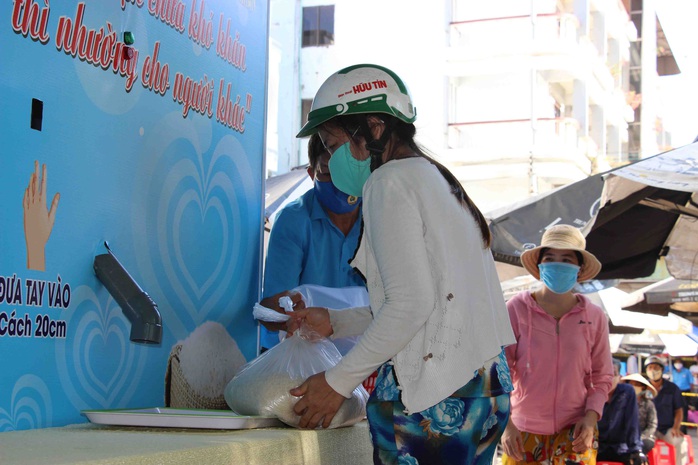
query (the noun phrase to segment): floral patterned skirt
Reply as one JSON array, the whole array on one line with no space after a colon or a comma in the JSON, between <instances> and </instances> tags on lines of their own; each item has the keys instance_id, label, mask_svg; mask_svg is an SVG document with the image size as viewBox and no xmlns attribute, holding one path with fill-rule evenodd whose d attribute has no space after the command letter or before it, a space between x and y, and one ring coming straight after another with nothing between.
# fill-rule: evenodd
<instances>
[{"instance_id":1,"label":"floral patterned skirt","mask_svg":"<svg viewBox=\"0 0 698 465\"><path fill-rule=\"evenodd\" d=\"M385 364L379 368L376 387L367 404L367 414L374 451L374 464L409 465L426 464L430 465L457 464L491 465L497 444L506 426L509 416L509 390L493 397L472 397L460 396L468 385L436 405L425 410L408 415L404 413L405 407L399 399L400 395L392 365Z\"/></svg>"},{"instance_id":2,"label":"floral patterned skirt","mask_svg":"<svg viewBox=\"0 0 698 465\"><path fill-rule=\"evenodd\" d=\"M502 455L502 465L529 465L533 464L554 465L595 465L598 446L598 426L594 431L594 440L591 448L582 453L577 453L573 451L574 431L574 425L565 428L558 433L550 435L543 435L521 432L524 449L524 461L518 461L506 454Z\"/></svg>"}]
</instances>

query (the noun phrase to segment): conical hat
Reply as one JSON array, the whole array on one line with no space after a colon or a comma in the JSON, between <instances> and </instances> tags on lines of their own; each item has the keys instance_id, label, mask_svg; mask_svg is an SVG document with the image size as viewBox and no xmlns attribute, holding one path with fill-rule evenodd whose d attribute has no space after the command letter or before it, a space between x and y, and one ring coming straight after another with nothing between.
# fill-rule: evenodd
<instances>
[{"instance_id":1,"label":"conical hat","mask_svg":"<svg viewBox=\"0 0 698 465\"><path fill-rule=\"evenodd\" d=\"M639 382L645 385L652 390L653 393L656 397L657 393L656 389L645 377L638 373L632 373L634 374L627 375L621 378L624 381L634 381Z\"/></svg>"}]
</instances>

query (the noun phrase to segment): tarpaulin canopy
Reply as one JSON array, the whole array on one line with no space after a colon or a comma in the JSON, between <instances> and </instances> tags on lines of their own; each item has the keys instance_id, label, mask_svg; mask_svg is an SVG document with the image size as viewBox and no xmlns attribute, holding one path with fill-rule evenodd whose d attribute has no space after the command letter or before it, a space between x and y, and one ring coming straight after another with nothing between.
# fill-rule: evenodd
<instances>
[{"instance_id":1,"label":"tarpaulin canopy","mask_svg":"<svg viewBox=\"0 0 698 465\"><path fill-rule=\"evenodd\" d=\"M671 357L694 356L698 353L698 343L688 335L674 334L659 334L660 338L665 345L665 349L664 353L668 353Z\"/></svg>"},{"instance_id":2,"label":"tarpaulin canopy","mask_svg":"<svg viewBox=\"0 0 698 465\"><path fill-rule=\"evenodd\" d=\"M587 237L587 249L601 261L603 268L597 279L630 279L649 276L654 272L658 258L665 255L669 273L678 279L692 279L698 275L698 154L698 142L606 172L594 175L545 194L487 214L493 236L492 250L495 260L517 265L522 252L539 244L543 232L554 224L563 223L578 226Z\"/></svg>"},{"instance_id":3,"label":"tarpaulin canopy","mask_svg":"<svg viewBox=\"0 0 698 465\"><path fill-rule=\"evenodd\" d=\"M600 292L596 291L597 292L586 293L585 296L594 304L601 308L606 314L608 321L609 333L618 334L637 334L643 332L645 328L634 326L626 326L623 322L615 321L611 318L609 310L607 309L607 305L602 298Z\"/></svg>"},{"instance_id":4,"label":"tarpaulin canopy","mask_svg":"<svg viewBox=\"0 0 698 465\"><path fill-rule=\"evenodd\" d=\"M660 354L664 352L665 348L664 344L657 334L652 334L648 332L643 332L639 334L609 334L611 353L636 353L649 355L652 354Z\"/></svg>"},{"instance_id":5,"label":"tarpaulin canopy","mask_svg":"<svg viewBox=\"0 0 698 465\"><path fill-rule=\"evenodd\" d=\"M688 335L682 334L657 334L646 331L639 334L610 334L609 338L612 353L628 353L648 355L655 354L668 354L673 357L694 356L698 350L698 343Z\"/></svg>"},{"instance_id":6,"label":"tarpaulin canopy","mask_svg":"<svg viewBox=\"0 0 698 465\"><path fill-rule=\"evenodd\" d=\"M659 315L667 315L670 311L693 312L698 311L698 281L678 280L672 277L668 278L646 286L628 294L622 303L622 307L630 311L652 313Z\"/></svg>"},{"instance_id":7,"label":"tarpaulin canopy","mask_svg":"<svg viewBox=\"0 0 698 465\"><path fill-rule=\"evenodd\" d=\"M666 316L646 313L641 313L623 310L622 305L623 301L627 298L628 294L616 288L610 288L599 291L598 294L603 303L603 307L613 325L621 327L625 326L644 329L651 333L670 334L692 334L693 330L693 326L692 322L674 313L670 313Z\"/></svg>"},{"instance_id":8,"label":"tarpaulin canopy","mask_svg":"<svg viewBox=\"0 0 698 465\"><path fill-rule=\"evenodd\" d=\"M666 353L674 357L695 355L698 347L694 334L695 329L691 321L670 312L667 316L623 310L621 306L630 295L616 288L608 288L598 292L610 321L613 326L622 327L634 327L642 330L641 334L611 334L610 339L613 352L652 354Z\"/></svg>"},{"instance_id":9,"label":"tarpaulin canopy","mask_svg":"<svg viewBox=\"0 0 698 465\"><path fill-rule=\"evenodd\" d=\"M646 289L644 293L645 300L650 304L670 303L693 302L698 302L698 280L693 281L687 280L679 280L672 278L668 278L662 281L657 282L655 286L650 289ZM698 240L698 237L694 239Z\"/></svg>"}]
</instances>

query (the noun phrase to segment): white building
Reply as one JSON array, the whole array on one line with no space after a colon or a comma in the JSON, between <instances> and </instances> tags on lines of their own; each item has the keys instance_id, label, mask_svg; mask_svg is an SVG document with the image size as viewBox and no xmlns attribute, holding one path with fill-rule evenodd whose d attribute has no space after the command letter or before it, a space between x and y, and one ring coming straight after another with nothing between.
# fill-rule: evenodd
<instances>
[{"instance_id":1,"label":"white building","mask_svg":"<svg viewBox=\"0 0 698 465\"><path fill-rule=\"evenodd\" d=\"M270 58L267 171L280 174L306 161L306 143L294 137L305 119L314 93L327 76L345 66L360 63L376 63L392 69L406 81L417 109L418 141L454 171L483 212L576 180L628 160L657 153L664 142L656 100L658 54L661 67L678 72L655 15L654 0L495 0L488 2L473 0L270 0Z\"/></svg>"}]
</instances>

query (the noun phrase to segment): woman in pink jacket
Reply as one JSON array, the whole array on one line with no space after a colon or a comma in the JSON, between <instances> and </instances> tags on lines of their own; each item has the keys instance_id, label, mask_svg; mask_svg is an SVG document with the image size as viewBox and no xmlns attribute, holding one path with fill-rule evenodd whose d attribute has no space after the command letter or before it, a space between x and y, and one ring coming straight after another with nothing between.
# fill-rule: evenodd
<instances>
[{"instance_id":1,"label":"woman in pink jacket","mask_svg":"<svg viewBox=\"0 0 698 465\"><path fill-rule=\"evenodd\" d=\"M504 452L502 464L545 463L567 465L574 463L595 464L598 432L596 425L601 416L610 388L613 373L608 333L608 321L602 309L592 303L585 296L571 292L574 284L594 278L601 269L601 264L593 255L585 250L586 240L578 229L569 225L555 225L543 234L540 246L526 251L521 256L522 264L530 274L543 282L544 286L533 292L523 291L510 300L507 305L517 343L506 348L507 361L510 366L514 389L511 395L511 418L501 439Z\"/></svg>"}]
</instances>

